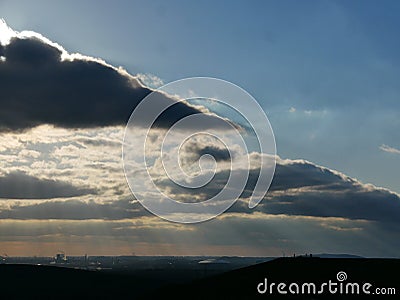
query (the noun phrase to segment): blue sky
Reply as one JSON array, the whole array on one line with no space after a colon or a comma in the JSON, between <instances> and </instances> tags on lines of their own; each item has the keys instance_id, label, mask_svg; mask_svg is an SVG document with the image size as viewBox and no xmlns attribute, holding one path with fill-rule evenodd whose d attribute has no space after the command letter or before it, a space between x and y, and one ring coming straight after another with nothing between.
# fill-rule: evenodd
<instances>
[{"instance_id":1,"label":"blue sky","mask_svg":"<svg viewBox=\"0 0 400 300\"><path fill-rule=\"evenodd\" d=\"M2 16L12 28L18 30L29 29L39 32L62 45L69 51L100 57L115 65L121 65L132 73L151 73L168 82L186 77L197 76L216 77L231 81L249 91L260 103L270 118L276 137L279 156L290 158L303 158L342 171L363 181L400 191L399 180L400 154L383 152L380 148L383 144L400 149L399 93L400 85L400 40L398 36L400 3L396 1L382 1L379 6L375 1L236 1L229 2L203 1L195 3L184 1L120 1L118 6L111 2L87 1L73 1L61 3L52 1L1 1L0 6Z\"/></svg>"},{"instance_id":2,"label":"blue sky","mask_svg":"<svg viewBox=\"0 0 400 300\"><path fill-rule=\"evenodd\" d=\"M174 255L280 255L284 253L346 252L368 256L398 256L400 196L380 187L399 193L400 141L400 76L399 1L343 1L241 1L222 2L154 1L119 1L118 5L104 1L66 2L44 1L5 1L0 2L0 15L14 31L31 30L45 36L18 34L0 22L0 38L8 34L16 38L0 45L0 104L0 189L1 249L12 255L53 255L59 248L74 254L131 254L133 248L137 254ZM126 118L133 101L142 99L146 88L137 84L135 77L93 58L69 55L66 51L103 59L112 66L123 66L131 75L144 74L158 84L195 76L215 77L231 81L251 93L268 115L275 134L279 158L273 184L260 205L250 212L244 199L255 183L249 180L246 192L231 209L217 219L194 226L184 226L163 221L147 212L133 197L127 185L121 165L121 146ZM189 194L164 182L164 175L156 174L162 187L185 199L203 195ZM188 161L203 151L204 141L200 141L186 152ZM204 195L215 193L216 186L210 185ZM216 178L220 180L225 171L223 163Z\"/></svg>"}]
</instances>

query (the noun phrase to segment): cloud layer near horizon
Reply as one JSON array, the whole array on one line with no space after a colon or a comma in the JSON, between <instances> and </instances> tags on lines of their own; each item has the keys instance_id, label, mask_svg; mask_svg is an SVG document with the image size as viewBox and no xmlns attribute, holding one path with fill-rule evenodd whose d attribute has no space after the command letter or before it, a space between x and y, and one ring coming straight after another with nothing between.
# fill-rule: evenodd
<instances>
[{"instance_id":1,"label":"cloud layer near horizon","mask_svg":"<svg viewBox=\"0 0 400 300\"><path fill-rule=\"evenodd\" d=\"M226 213L214 220L196 225L181 225L163 221L147 212L139 203L133 200L126 185L122 170L118 165L120 147L100 135L112 137L111 130L108 134L98 130L98 140L83 136L91 131L76 132L74 136L62 137L63 130L56 131L57 139L46 144L50 153L41 153L40 160L23 152L19 159L17 154L14 161L22 160L24 154L25 163L19 167L32 178L41 174L44 180L57 177L63 180L70 179L73 185L71 190L88 188L85 183L92 183L90 188L96 190L96 194L75 195L61 200L57 195L52 199L0 199L0 214L3 235L1 241L6 249L12 249L15 243L29 245L34 237L36 242L51 249L61 247L69 252L76 253L77 249L92 249L93 253L129 253L130 249L139 254L184 254L279 255L283 252L349 252L362 255L393 256L400 245L396 238L400 225L398 218L400 211L400 199L398 195L371 185L366 185L341 173L301 160L278 160L277 171L269 193L255 210L248 209L246 194ZM107 160L99 160L104 154L93 155L106 146ZM31 168L31 164L42 165L46 173L39 168L36 172ZM30 145L34 149L44 141L40 136L37 142ZM97 248L93 248L94 239L100 244ZM74 147L62 146L69 141ZM82 173L87 175L86 179L79 178ZM8 178L6 173L0 180ZM251 190L251 179L247 188Z\"/></svg>"},{"instance_id":2,"label":"cloud layer near horizon","mask_svg":"<svg viewBox=\"0 0 400 300\"><path fill-rule=\"evenodd\" d=\"M260 212L270 215L307 216L314 217L334 217L352 220L361 220L400 225L398 218L400 211L400 199L399 195L372 185L363 184L338 172L301 160L284 160L278 159L277 171L269 192L259 206L254 211L249 209L246 202L247 192L243 193L241 199L227 212L251 214ZM10 173L0 178L0 186L7 184L10 188L1 190L0 199L28 199L21 201L14 201L14 205L7 204L7 209L3 206L0 216L6 216L13 219L104 219L117 220L151 215L126 193L116 192L104 196L106 186L99 196L95 194L95 190L82 187L78 187L45 179L39 179L29 175ZM21 182L30 182L33 189L35 184L39 185L39 190L31 194L21 195L21 190L16 188ZM39 199L47 201L39 201L29 202L29 199ZM47 187L48 191L40 189L42 184ZM70 197L67 201L57 199L57 198ZM252 174L247 188L254 184L251 180ZM214 187L210 187L209 193L214 193ZM115 175L123 170L114 170ZM92 195L83 199L79 196Z\"/></svg>"},{"instance_id":3,"label":"cloud layer near horizon","mask_svg":"<svg viewBox=\"0 0 400 300\"><path fill-rule=\"evenodd\" d=\"M66 182L62 182L48 179L43 179L27 175L21 172L12 172L0 177L0 198L13 199L42 199L61 198L81 196L87 194L95 194L96 190L85 188L78 188Z\"/></svg>"}]
</instances>

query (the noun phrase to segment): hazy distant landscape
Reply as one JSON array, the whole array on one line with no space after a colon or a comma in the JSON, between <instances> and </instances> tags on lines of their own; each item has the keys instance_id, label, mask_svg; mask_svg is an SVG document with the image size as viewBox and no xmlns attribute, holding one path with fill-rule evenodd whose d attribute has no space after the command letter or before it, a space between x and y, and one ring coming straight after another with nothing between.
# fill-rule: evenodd
<instances>
[{"instance_id":1,"label":"hazy distant landscape","mask_svg":"<svg viewBox=\"0 0 400 300\"><path fill-rule=\"evenodd\" d=\"M252 257L143 257L130 256L108 257L103 256L83 257L69 257L67 261L56 263L52 257L10 257L0 265L0 270L3 280L2 295L12 298L28 297L32 295L37 295L44 299L69 298L77 294L88 299L112 299L126 297L145 299L158 299L162 297L173 297L177 299L220 299L224 298L235 299L257 299L263 296L256 292L258 284L268 277L272 281L295 282L311 282L318 284L330 280L335 280L338 272L346 271L349 282L371 282L374 287L394 288L394 293L400 291L400 285L396 277L390 276L400 268L400 259L370 259L344 254L316 254L293 257L270 258ZM326 292L320 295L291 295L291 299L336 299L333 295ZM360 295L344 295L343 299L359 299ZM287 299L285 295L273 295L273 299ZM20 282L24 282L24 289L18 289ZM390 299L395 299L396 294L386 296Z\"/></svg>"},{"instance_id":2,"label":"hazy distant landscape","mask_svg":"<svg viewBox=\"0 0 400 300\"><path fill-rule=\"evenodd\" d=\"M7 292L7 295L16 296L14 278L19 278L18 281L26 279L31 290L36 295L52 298L53 293L58 293L66 284L74 287L71 293L78 291L82 294L87 294L88 299L102 297L107 299L112 297L132 294L136 297L142 295L145 299L148 294L153 293L160 288L189 283L218 274L268 261L274 258L250 257L233 257L167 256L64 256L53 257L4 257L0 266L0 272L8 283L6 289L3 288L3 293ZM68 296L61 293L60 296ZM22 291L24 296L26 291ZM30 291L25 295L30 295Z\"/></svg>"},{"instance_id":3,"label":"hazy distant landscape","mask_svg":"<svg viewBox=\"0 0 400 300\"><path fill-rule=\"evenodd\" d=\"M217 272L223 272L264 262L274 259L273 257L226 257L204 256L65 256L65 258L47 257L7 257L2 258L1 264L16 264L49 266L97 271L118 272L122 272L133 273L138 271L173 272L182 270L193 271L193 275L199 277Z\"/></svg>"}]
</instances>

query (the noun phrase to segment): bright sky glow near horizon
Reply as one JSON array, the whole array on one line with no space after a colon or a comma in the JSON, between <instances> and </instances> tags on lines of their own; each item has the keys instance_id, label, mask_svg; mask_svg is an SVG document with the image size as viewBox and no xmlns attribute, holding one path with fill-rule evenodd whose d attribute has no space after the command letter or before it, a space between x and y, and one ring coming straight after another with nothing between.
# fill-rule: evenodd
<instances>
[{"instance_id":1,"label":"bright sky glow near horizon","mask_svg":"<svg viewBox=\"0 0 400 300\"><path fill-rule=\"evenodd\" d=\"M111 111L108 120L88 120L84 125L62 115L53 119L35 112L34 118L23 125L7 123L14 130L0 133L1 178L0 183L0 251L12 254L50 254L61 248L73 253L126 254L200 254L279 255L283 252L343 252L374 256L395 256L400 245L395 238L399 228L400 194L400 40L400 3L396 1L235 1L231 2L203 1L197 3L184 1L121 1L117 3L93 1L0 1L0 17L15 31L31 30L62 46L66 51L99 58L116 67L121 66L130 74L138 77L150 87L192 76L210 76L230 81L249 91L266 112L275 133L279 163L276 185L266 202L271 201L254 213L245 210L241 204L224 216L196 227L165 223L130 203L130 194L120 168L120 142L123 133L117 116L121 111ZM126 73L109 74L100 66L81 64L67 70L54 61L50 50L43 51L57 75L67 83L79 84L68 77L72 74L94 74L111 85L121 97L142 92L136 87L131 91L122 86ZM30 71L17 62L28 46L22 44L9 50L0 48L0 76L9 76L0 87L6 108L0 118L8 119L14 106L8 104L16 74ZM24 193L7 188L16 181L38 186L38 190ZM58 77L51 76L51 96L58 93ZM23 133L16 130L33 124L40 126ZM194 231L198 235L193 247L188 243ZM1 41L8 39L8 31L0 31ZM38 94L47 86L36 86ZM85 110L91 107L89 103L81 105ZM86 97L93 91L84 90Z\"/></svg>"}]
</instances>

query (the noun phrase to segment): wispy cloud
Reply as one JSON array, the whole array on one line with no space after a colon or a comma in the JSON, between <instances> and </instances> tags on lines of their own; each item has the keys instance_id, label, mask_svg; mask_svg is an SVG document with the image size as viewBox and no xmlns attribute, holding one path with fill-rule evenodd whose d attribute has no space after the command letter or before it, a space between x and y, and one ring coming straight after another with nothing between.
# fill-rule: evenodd
<instances>
[{"instance_id":1,"label":"wispy cloud","mask_svg":"<svg viewBox=\"0 0 400 300\"><path fill-rule=\"evenodd\" d=\"M146 86L156 89L164 85L164 81L160 78L158 76L148 73L142 74L144 73L139 73L137 74L136 75L137 79L138 79Z\"/></svg>"},{"instance_id":2,"label":"wispy cloud","mask_svg":"<svg viewBox=\"0 0 400 300\"><path fill-rule=\"evenodd\" d=\"M381 150L385 152L396 154L400 154L400 149L399 149L392 147L391 147L387 145L383 144L378 148Z\"/></svg>"}]
</instances>

